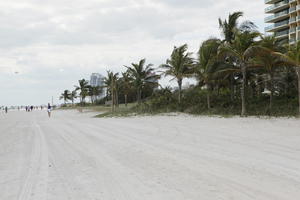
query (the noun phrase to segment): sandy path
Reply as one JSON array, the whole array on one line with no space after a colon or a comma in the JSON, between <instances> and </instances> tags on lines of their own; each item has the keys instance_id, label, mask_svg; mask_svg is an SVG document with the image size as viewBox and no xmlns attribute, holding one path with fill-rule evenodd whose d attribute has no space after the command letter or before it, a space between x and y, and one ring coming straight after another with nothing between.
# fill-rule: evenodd
<instances>
[{"instance_id":1,"label":"sandy path","mask_svg":"<svg viewBox=\"0 0 300 200\"><path fill-rule=\"evenodd\" d=\"M0 200L68 200L169 200L227 200L231 199L242 200L285 200L298 199L300 195L300 121L295 119L275 119L233 118L229 119L185 116L163 116L132 118L100 119L90 118L91 114L81 114L71 111L55 111L52 119L48 119L45 112L38 111L33 113L17 112L11 112L6 115L0 113Z\"/></svg>"}]
</instances>

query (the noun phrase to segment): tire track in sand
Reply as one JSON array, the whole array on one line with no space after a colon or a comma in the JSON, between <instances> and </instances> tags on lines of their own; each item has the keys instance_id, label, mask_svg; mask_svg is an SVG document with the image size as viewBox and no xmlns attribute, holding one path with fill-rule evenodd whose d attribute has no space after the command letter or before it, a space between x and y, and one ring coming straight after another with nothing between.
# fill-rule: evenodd
<instances>
[{"instance_id":1,"label":"tire track in sand","mask_svg":"<svg viewBox=\"0 0 300 200\"><path fill-rule=\"evenodd\" d=\"M48 150L44 135L40 127L35 121L31 123L34 131L33 134L34 144L32 148L30 162L28 167L28 171L22 188L19 194L19 200L40 200L47 199L48 173Z\"/></svg>"}]
</instances>

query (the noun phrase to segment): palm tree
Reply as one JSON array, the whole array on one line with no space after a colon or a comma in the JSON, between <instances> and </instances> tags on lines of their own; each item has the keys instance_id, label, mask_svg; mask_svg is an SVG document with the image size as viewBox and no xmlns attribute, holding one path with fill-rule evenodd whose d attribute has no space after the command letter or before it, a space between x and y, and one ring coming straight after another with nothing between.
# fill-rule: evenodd
<instances>
[{"instance_id":1,"label":"palm tree","mask_svg":"<svg viewBox=\"0 0 300 200\"><path fill-rule=\"evenodd\" d=\"M265 36L267 37L262 37L262 40L256 45L249 48L245 54L249 57L254 57L253 62L254 60L253 66L256 67L262 68L265 70L269 77L270 87L270 94L269 108L270 112L272 109L272 105L275 88L274 78L275 70L280 67L284 67L287 64L278 53L282 50L281 46L278 40L276 40L274 36Z\"/></svg>"},{"instance_id":2,"label":"palm tree","mask_svg":"<svg viewBox=\"0 0 300 200\"><path fill-rule=\"evenodd\" d=\"M211 86L213 79L214 74L216 73L217 69L220 64L217 59L218 53L218 49L222 42L218 39L209 39L205 41L204 41L201 46L198 52L198 61L195 69L196 77L205 84L207 91L207 106L209 110L210 108L210 100Z\"/></svg>"},{"instance_id":3,"label":"palm tree","mask_svg":"<svg viewBox=\"0 0 300 200\"><path fill-rule=\"evenodd\" d=\"M243 16L243 12L234 12L233 14L229 14L228 19L227 21L226 18L223 22L221 18L217 19L219 20L219 28L220 28L222 33L224 37L223 43L224 42L230 44L234 41L236 33L237 33L238 27L238 19Z\"/></svg>"},{"instance_id":4,"label":"palm tree","mask_svg":"<svg viewBox=\"0 0 300 200\"><path fill-rule=\"evenodd\" d=\"M246 115L246 99L245 95L246 83L246 71L248 66L250 65L249 60L249 56L246 55L247 50L255 44L255 39L261 34L255 31L245 31L243 32L238 32L235 37L235 38L231 45L225 44L221 46L219 54L225 57L233 57L234 59L233 67L237 67L240 71L242 75L241 96L242 104L242 108L241 115L244 116ZM236 71L236 69L226 69L228 70L232 70Z\"/></svg>"},{"instance_id":5,"label":"palm tree","mask_svg":"<svg viewBox=\"0 0 300 200\"><path fill-rule=\"evenodd\" d=\"M163 74L166 76L170 76L174 77L172 80L176 79L178 86L179 91L178 98L178 102L181 103L182 89L182 82L184 78L192 76L193 72L194 63L194 59L191 57L193 53L187 52L188 47L187 44L185 44L179 47L174 47L174 49L169 60L168 58L165 64L160 65L160 67L166 70Z\"/></svg>"},{"instance_id":6,"label":"palm tree","mask_svg":"<svg viewBox=\"0 0 300 200\"><path fill-rule=\"evenodd\" d=\"M89 89L89 95L91 98L91 102L94 104L97 99L98 95L99 97L102 92L102 87L98 86L90 86Z\"/></svg>"},{"instance_id":7,"label":"palm tree","mask_svg":"<svg viewBox=\"0 0 300 200\"><path fill-rule=\"evenodd\" d=\"M112 75L111 77L111 73L108 69L107 73L107 77L104 78L104 86L106 89L106 100L108 101L111 96L111 93L110 88L112 80L111 81Z\"/></svg>"},{"instance_id":8,"label":"palm tree","mask_svg":"<svg viewBox=\"0 0 300 200\"><path fill-rule=\"evenodd\" d=\"M63 99L64 101L65 106L67 102L67 101L71 99L71 94L69 90L63 90L65 91L61 94L60 99Z\"/></svg>"},{"instance_id":9,"label":"palm tree","mask_svg":"<svg viewBox=\"0 0 300 200\"><path fill-rule=\"evenodd\" d=\"M117 103L117 98L118 80L118 73L114 73L111 71L107 71L107 76L104 80L105 87L106 87L108 92L110 93L111 97L111 98L112 104L111 102L112 107L112 111L115 111L115 107Z\"/></svg>"},{"instance_id":10,"label":"palm tree","mask_svg":"<svg viewBox=\"0 0 300 200\"><path fill-rule=\"evenodd\" d=\"M153 85L157 85L158 84L157 79L158 81L159 76L154 73L154 69L151 67L154 65L150 64L149 64L145 66L146 60L147 59L143 59L138 62L140 63L134 63L130 64L132 65L131 67L125 66L129 75L132 80L133 85L136 89L137 93L137 101L139 105L141 102L142 94L142 90L145 85L149 84Z\"/></svg>"},{"instance_id":11,"label":"palm tree","mask_svg":"<svg viewBox=\"0 0 300 200\"><path fill-rule=\"evenodd\" d=\"M72 105L74 105L74 101L77 97L77 93L76 90L73 90L70 94L70 100L72 101Z\"/></svg>"},{"instance_id":12,"label":"palm tree","mask_svg":"<svg viewBox=\"0 0 300 200\"><path fill-rule=\"evenodd\" d=\"M221 18L218 19L219 23L219 27L223 36L224 36L224 40L222 42L227 45L231 45L234 41L236 36L239 32L251 31L257 27L250 21L245 21L239 24L238 19L243 16L243 12L238 11L231 14L229 14L228 19L223 20L223 22ZM234 92L235 73L232 72L229 77L230 85L231 96L231 100L233 100L235 95ZM229 57L224 59L228 62L234 63L235 61L231 58Z\"/></svg>"},{"instance_id":13,"label":"palm tree","mask_svg":"<svg viewBox=\"0 0 300 200\"><path fill-rule=\"evenodd\" d=\"M119 73L117 73L117 75L115 79L116 80L115 83L115 103L116 107L119 107L119 94L121 86L121 79L119 77Z\"/></svg>"},{"instance_id":14,"label":"palm tree","mask_svg":"<svg viewBox=\"0 0 300 200\"><path fill-rule=\"evenodd\" d=\"M85 101L86 96L88 96L89 86L90 88L88 81L84 80L86 79L82 79L77 82L79 82L79 86L75 86L76 89L74 90L78 91L79 89L80 93L79 92L80 101L81 104L82 106Z\"/></svg>"},{"instance_id":15,"label":"palm tree","mask_svg":"<svg viewBox=\"0 0 300 200\"><path fill-rule=\"evenodd\" d=\"M123 74L122 72L121 85L124 93L124 97L125 105L127 108L128 100L128 95L130 91L132 83L132 80L128 72L124 72Z\"/></svg>"},{"instance_id":16,"label":"palm tree","mask_svg":"<svg viewBox=\"0 0 300 200\"><path fill-rule=\"evenodd\" d=\"M298 113L300 117L300 41L299 41L294 45L290 45L288 50L286 54L286 55L277 53L283 58L285 62L289 63L289 65L295 67L296 75L297 73L298 83L298 109L299 109Z\"/></svg>"},{"instance_id":17,"label":"palm tree","mask_svg":"<svg viewBox=\"0 0 300 200\"><path fill-rule=\"evenodd\" d=\"M219 20L219 27L221 30L221 32L224 37L224 38L223 42L227 44L232 44L233 40L234 41L238 28L238 19L243 16L243 12L234 12L233 14L229 14L228 19L227 21L226 18L223 22L221 18L217 19ZM230 78L230 82L231 100L235 99L234 98L234 75L232 72L229 77Z\"/></svg>"}]
</instances>

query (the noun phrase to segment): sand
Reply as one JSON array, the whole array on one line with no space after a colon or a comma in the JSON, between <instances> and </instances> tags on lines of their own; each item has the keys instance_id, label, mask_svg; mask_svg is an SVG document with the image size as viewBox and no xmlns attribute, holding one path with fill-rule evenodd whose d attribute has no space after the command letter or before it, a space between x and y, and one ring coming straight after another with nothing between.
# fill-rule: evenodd
<instances>
[{"instance_id":1,"label":"sand","mask_svg":"<svg viewBox=\"0 0 300 200\"><path fill-rule=\"evenodd\" d=\"M276 119L197 117L184 115L174 116L152 116L141 117L96 119L91 117L94 113L79 113L75 111L55 111L49 120L45 111L37 111L30 113L14 111L7 114L0 113L0 200L7 200L148 200L280 200L292 200L300 198L300 120L280 118Z\"/></svg>"}]
</instances>

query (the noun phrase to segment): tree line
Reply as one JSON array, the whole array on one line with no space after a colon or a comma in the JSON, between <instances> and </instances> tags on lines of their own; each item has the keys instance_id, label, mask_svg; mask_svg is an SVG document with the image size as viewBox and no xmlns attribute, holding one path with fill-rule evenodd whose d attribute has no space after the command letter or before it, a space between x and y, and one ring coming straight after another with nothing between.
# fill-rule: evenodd
<instances>
[{"instance_id":1,"label":"tree line","mask_svg":"<svg viewBox=\"0 0 300 200\"><path fill-rule=\"evenodd\" d=\"M182 86L184 78L197 78L197 86L193 89L205 92L206 104L207 111L216 105L211 104L221 104L222 102L214 102L214 97L219 95L222 91L227 95L231 102L240 102L241 114L243 116L247 115L247 105L248 99L258 99L262 96L267 96L268 100L268 110L272 112L274 99L281 97L292 99L298 99L298 112L300 115L300 42L289 45L287 41L279 40L272 36L266 36L260 33L254 23L249 21L245 21L238 23L239 18L243 16L243 12L236 12L229 15L227 19L223 20L219 18L219 27L222 34L223 38L210 38L202 42L195 58L192 52L189 52L187 44L174 48L170 56L165 63L155 69L152 64L146 64L146 59L142 59L140 62L131 64L131 66L125 66L126 71L120 74L108 71L104 81L104 86L106 89L105 101L111 100L112 110L118 107L120 99L126 106L129 101L137 101L140 106L142 99L153 98L157 98L158 94L165 96L172 95L177 95L177 99L171 100L179 106L183 104L182 99L183 95ZM78 96L82 104L86 97L90 96L93 103L97 101L97 97L103 92L103 87L91 87L86 80L82 79L72 92L65 90L60 97L66 101L69 100L73 101L77 96L76 92L79 92ZM162 76L171 76L172 80L176 80L178 87L176 90L159 86L158 81Z\"/></svg>"}]
</instances>

